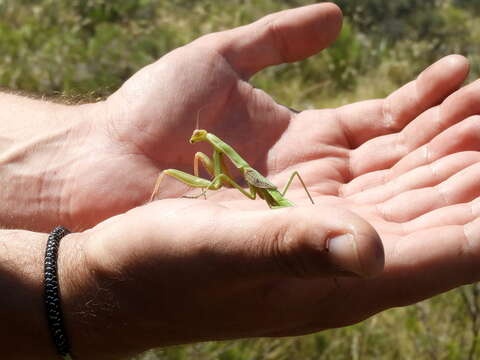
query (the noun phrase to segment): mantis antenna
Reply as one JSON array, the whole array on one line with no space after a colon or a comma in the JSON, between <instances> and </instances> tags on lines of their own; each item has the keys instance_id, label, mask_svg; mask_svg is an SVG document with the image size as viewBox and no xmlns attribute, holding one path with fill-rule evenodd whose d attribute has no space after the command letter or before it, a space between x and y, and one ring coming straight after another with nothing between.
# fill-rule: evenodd
<instances>
[{"instance_id":1,"label":"mantis antenna","mask_svg":"<svg viewBox=\"0 0 480 360\"><path fill-rule=\"evenodd\" d=\"M197 113L197 116L195 125L195 129L199 129L199 124L200 114L202 110L208 106L209 105L205 105L201 107L200 108Z\"/></svg>"}]
</instances>

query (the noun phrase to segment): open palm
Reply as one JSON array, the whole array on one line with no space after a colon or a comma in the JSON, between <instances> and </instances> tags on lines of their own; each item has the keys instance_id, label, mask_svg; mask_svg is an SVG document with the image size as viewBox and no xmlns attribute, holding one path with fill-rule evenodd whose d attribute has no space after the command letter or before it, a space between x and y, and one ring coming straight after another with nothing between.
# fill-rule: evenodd
<instances>
[{"instance_id":1,"label":"open palm","mask_svg":"<svg viewBox=\"0 0 480 360\"><path fill-rule=\"evenodd\" d=\"M474 146L474 141L464 141L474 120L451 128L431 146L424 146L444 130L475 112L476 108L467 106L469 97L473 103L473 92L467 87L446 101L448 106L436 107L462 83L468 70L465 61L458 57L447 58L430 68L416 80L383 100L372 100L333 109L295 113L283 106L277 104L265 93L252 87L246 80L256 72L269 65L303 58L328 45L337 35L340 23L336 8L327 3L271 15L245 27L206 36L165 56L159 61L140 70L106 101L105 121L97 121L93 127L98 130L86 147L97 148L102 145L95 162L88 166L78 168L78 190L90 196L77 198L73 207L76 221L82 219L85 227L147 201L160 170L170 167L192 172L193 153L200 150L209 153L208 145L192 146L187 141L196 124L219 136L235 148L252 166L271 178L277 184L283 184L292 170L299 170L313 193L322 197L316 201L346 205L381 226L386 221L410 220L447 203L440 203L428 188L476 161L474 152L448 156L453 152L472 149L459 147ZM187 189L174 181L168 181L162 186L160 198L180 197ZM440 177L432 174L428 164L442 159L438 164L448 167ZM239 197L233 190L209 195L212 200ZM307 198L294 182L288 196L302 200ZM415 192L416 205L401 198L415 188L424 188ZM463 193L450 202L467 200ZM471 196L470 190L459 184L460 188Z\"/></svg>"},{"instance_id":2,"label":"open palm","mask_svg":"<svg viewBox=\"0 0 480 360\"><path fill-rule=\"evenodd\" d=\"M250 287L245 279L239 280L238 274L245 264L238 260L238 253L221 272L221 279L208 273L175 295L190 299L197 292L216 293L214 289L234 287L241 281L245 293L234 293L234 298L210 296L208 301L213 311L209 320L216 332L210 334L198 320L199 340L243 336L272 336L300 334L354 323L389 307L409 304L479 278L475 267L480 229L476 200L479 190L475 180L480 169L478 118L474 116L479 107L476 95L479 82L457 90L468 74L468 64L463 57L452 55L441 60L426 70L414 81L401 88L385 99L366 101L334 109L293 112L239 78L233 79L223 101L202 107L202 127L210 129L234 147L254 167L269 177L275 184L283 185L293 170L300 172L316 202L314 207L308 206L308 199L302 187L296 182L286 196L306 210L303 214L292 212L294 218L307 223L314 217L347 216L338 209L354 212L373 226L382 240L385 253L385 270L374 279L334 278L305 279L302 274L253 282ZM117 237L108 252L128 257L131 252L139 253L146 264L162 261L172 246L196 249L201 243L214 255L219 246L225 259L230 236L249 246L251 224L263 224L256 232L261 240L270 227L268 214L274 214L262 200L250 201L234 188L208 192L208 199L159 201L126 214L131 223L141 223L134 234L148 233L148 240L117 250ZM172 166L191 172L194 151L211 151L208 144L192 146L186 142L195 119L185 115L186 121L171 124L176 130L171 137L177 144L170 153L160 152L154 163L151 182L158 176L157 165L160 169ZM163 183L160 198L177 197L189 190L175 179ZM183 310L180 318L175 316L171 321L196 324L198 313L193 306L191 312ZM193 259L192 273L202 274L205 267L216 268L214 257L199 266ZM225 317L237 325L234 329L223 328ZM268 289L268 297L257 289Z\"/></svg>"},{"instance_id":3,"label":"open palm","mask_svg":"<svg viewBox=\"0 0 480 360\"><path fill-rule=\"evenodd\" d=\"M172 339L173 343L244 336L291 335L354 323L384 309L414 302L479 278L478 264L480 230L477 177L480 169L478 117L473 117L480 109L478 81L458 90L468 73L468 62L461 56L449 56L432 65L416 79L384 99L361 102L336 109L310 110L296 113L247 83L248 78L267 66L303 59L326 47L339 32L341 14L333 4L320 4L271 15L245 27L203 37L139 71L104 103L106 117L92 123L92 135L85 148L102 148L90 166L78 165L77 185L87 196L75 198L76 221L87 227L113 215L134 209L99 225L91 237L102 271L122 269L128 274L144 274L121 284L132 308L147 312L145 316L192 332L189 338ZM207 192L208 201L177 198L191 190L174 179L163 182L158 198L163 200L134 208L147 202L160 171L169 167L191 172L194 151L212 152L207 144L190 145L187 141L197 124L228 142L253 166L281 188L293 171L299 170L317 204L311 206L303 189L295 181L286 196L300 206L272 212L262 200L250 201L234 188ZM375 278L328 277L329 272L302 272L303 250L319 249L308 262L311 268L327 262L325 240L336 226L341 234L352 232L363 236L358 252L373 271L357 271L356 275L378 274L383 259L380 242L370 224L380 236L385 255L384 271ZM135 296L146 289L153 292L147 296ZM114 235L103 235L111 226Z\"/></svg>"}]
</instances>

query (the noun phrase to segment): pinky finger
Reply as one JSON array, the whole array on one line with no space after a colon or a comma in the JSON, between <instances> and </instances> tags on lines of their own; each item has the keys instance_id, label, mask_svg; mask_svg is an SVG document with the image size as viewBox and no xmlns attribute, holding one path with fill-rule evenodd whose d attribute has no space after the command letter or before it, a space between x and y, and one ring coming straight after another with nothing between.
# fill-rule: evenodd
<instances>
[{"instance_id":1,"label":"pinky finger","mask_svg":"<svg viewBox=\"0 0 480 360\"><path fill-rule=\"evenodd\" d=\"M480 280L480 219L463 225L445 226L427 229L398 239L398 241L390 242L385 248L386 253L385 272L379 283L366 284L375 288L368 289L363 286L362 291L375 290L378 297L388 307L409 305L457 287Z\"/></svg>"}]
</instances>

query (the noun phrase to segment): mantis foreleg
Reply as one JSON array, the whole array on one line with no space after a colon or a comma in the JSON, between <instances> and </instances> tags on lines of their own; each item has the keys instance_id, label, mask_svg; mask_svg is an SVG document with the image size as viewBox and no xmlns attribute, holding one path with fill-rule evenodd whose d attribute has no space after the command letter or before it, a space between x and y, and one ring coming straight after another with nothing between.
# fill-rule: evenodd
<instances>
[{"instance_id":1,"label":"mantis foreleg","mask_svg":"<svg viewBox=\"0 0 480 360\"><path fill-rule=\"evenodd\" d=\"M218 157L220 165L219 167L221 171L216 174L215 171L216 166L214 160L210 159L207 155L201 152L197 152L194 157L194 175L198 177L199 175L199 161L207 171L212 177L212 178L221 173L225 174L231 178L228 168L226 165L224 156L220 152ZM224 186L232 187L227 183L225 183Z\"/></svg>"},{"instance_id":2,"label":"mantis foreleg","mask_svg":"<svg viewBox=\"0 0 480 360\"><path fill-rule=\"evenodd\" d=\"M197 163L201 162L201 163L210 175L213 177L215 176L214 169L214 165L212 160L205 154L201 152L197 152L194 157L194 175L198 177L199 175L199 164Z\"/></svg>"},{"instance_id":3,"label":"mantis foreleg","mask_svg":"<svg viewBox=\"0 0 480 360\"><path fill-rule=\"evenodd\" d=\"M210 175L210 176L214 177L215 175L215 169L214 162L205 154L201 152L197 152L194 157L194 175L198 177L199 175L199 162L201 163ZM183 197L192 198L196 198L199 196L185 196ZM206 196L204 192L203 191L200 195L200 197L203 193L203 195L206 200Z\"/></svg>"}]
</instances>

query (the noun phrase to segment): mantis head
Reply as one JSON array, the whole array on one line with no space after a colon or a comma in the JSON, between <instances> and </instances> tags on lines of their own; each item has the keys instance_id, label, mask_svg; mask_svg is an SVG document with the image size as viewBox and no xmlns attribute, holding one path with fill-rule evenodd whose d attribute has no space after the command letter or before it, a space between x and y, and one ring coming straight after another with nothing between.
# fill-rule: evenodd
<instances>
[{"instance_id":1,"label":"mantis head","mask_svg":"<svg viewBox=\"0 0 480 360\"><path fill-rule=\"evenodd\" d=\"M191 144L199 142L207 140L206 139L207 131L202 129L195 129L193 133L189 141Z\"/></svg>"}]
</instances>

